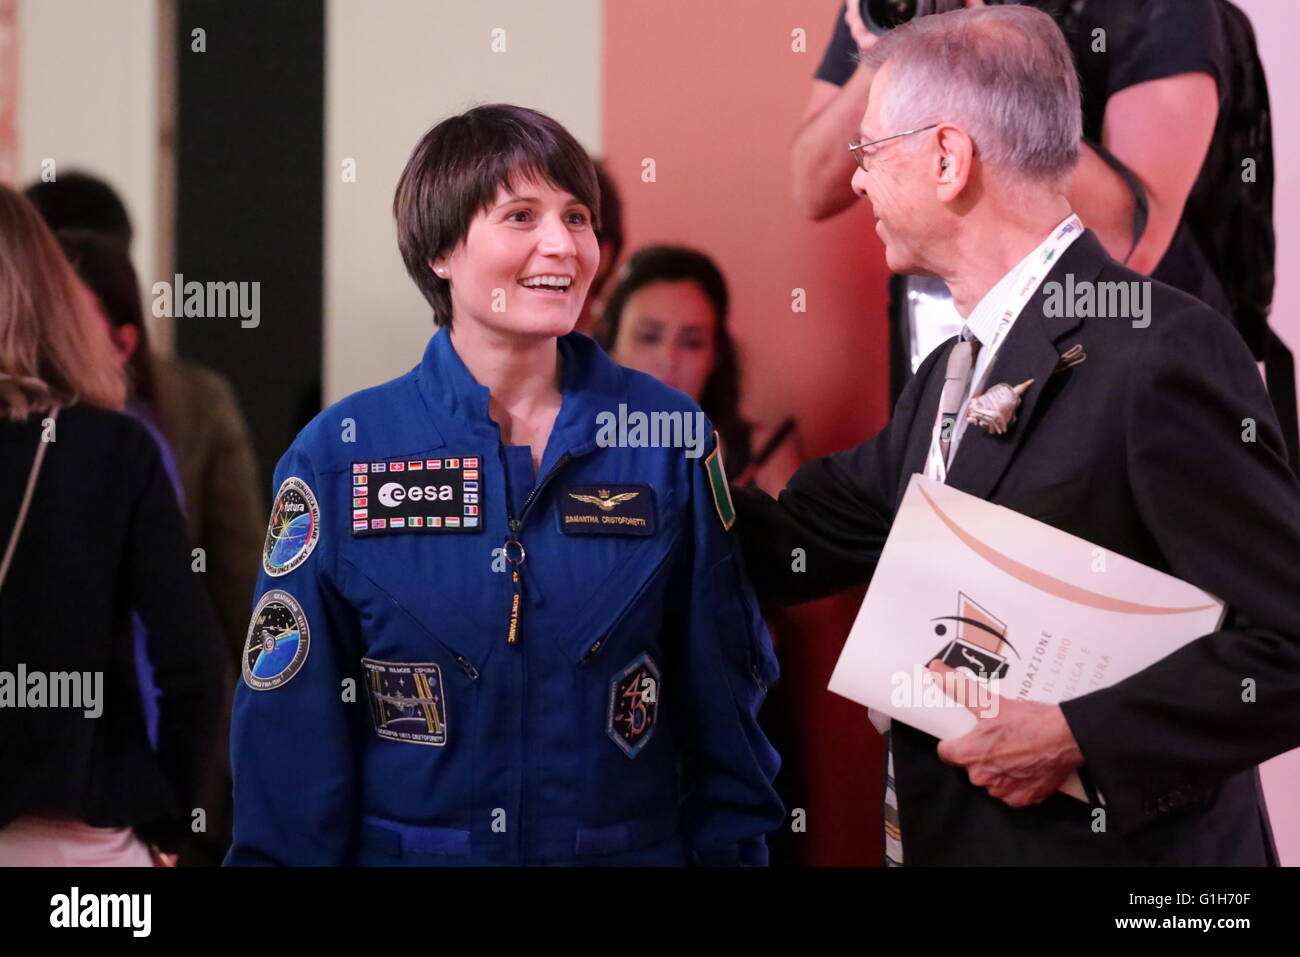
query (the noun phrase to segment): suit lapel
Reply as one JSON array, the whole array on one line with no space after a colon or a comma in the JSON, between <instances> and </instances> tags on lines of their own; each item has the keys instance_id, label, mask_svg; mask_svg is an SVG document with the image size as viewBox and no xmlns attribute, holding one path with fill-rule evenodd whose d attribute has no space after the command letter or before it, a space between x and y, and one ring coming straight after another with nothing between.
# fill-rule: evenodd
<instances>
[{"instance_id":1,"label":"suit lapel","mask_svg":"<svg viewBox=\"0 0 1300 957\"><path fill-rule=\"evenodd\" d=\"M1000 382L1013 386L1030 379L1034 382L1022 396L1016 419L1004 435L995 435L974 424L966 427L948 473L947 484L982 498L988 498L1005 471L1024 437L1039 400L1060 358L1059 340L1080 326L1080 319L1072 316L1048 316L1044 314L1048 283L1064 283L1067 274L1072 274L1075 282L1093 281L1109 256L1091 231L1086 231L1063 254L1056 266L1047 274L1034 297L1026 304L996 356L985 381L985 390ZM942 384L942 371L939 384L925 429L927 447ZM922 456L918 470L925 468Z\"/></svg>"}]
</instances>

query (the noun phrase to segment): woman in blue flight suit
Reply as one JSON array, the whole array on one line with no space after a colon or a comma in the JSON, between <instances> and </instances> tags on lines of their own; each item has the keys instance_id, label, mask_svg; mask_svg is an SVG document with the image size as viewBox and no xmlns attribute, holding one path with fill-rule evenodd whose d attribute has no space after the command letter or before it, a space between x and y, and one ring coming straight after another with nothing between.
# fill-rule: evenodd
<instances>
[{"instance_id":1,"label":"woman in blue flight suit","mask_svg":"<svg viewBox=\"0 0 1300 957\"><path fill-rule=\"evenodd\" d=\"M275 498L233 720L234 864L765 864L765 836L784 818L771 784L779 761L755 722L766 687L778 674L771 645L728 529L733 517L715 437L698 405L649 377L617 366L589 339L572 331L599 258L592 222L599 214L596 175L587 154L559 123L533 110L493 104L450 118L424 135L400 179L394 205L402 256L440 326L417 368L392 382L354 394L326 410L304 429L276 468Z\"/></svg>"}]
</instances>

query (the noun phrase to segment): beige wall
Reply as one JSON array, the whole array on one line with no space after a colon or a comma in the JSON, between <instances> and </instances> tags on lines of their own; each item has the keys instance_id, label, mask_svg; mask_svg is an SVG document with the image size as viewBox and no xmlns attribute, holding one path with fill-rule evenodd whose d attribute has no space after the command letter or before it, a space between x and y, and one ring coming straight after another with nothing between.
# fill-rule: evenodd
<instances>
[{"instance_id":1,"label":"beige wall","mask_svg":"<svg viewBox=\"0 0 1300 957\"><path fill-rule=\"evenodd\" d=\"M601 146L601 0L559 0L550 4L524 0L329 0L327 7L324 347L324 398L327 404L350 392L396 377L417 363L433 330L430 310L404 270L396 245L390 205L398 176L419 137L440 119L476 104L503 101L539 109L565 124L591 152ZM492 53L492 30L504 28L506 52ZM343 160L356 161L356 182L342 181Z\"/></svg>"},{"instance_id":2,"label":"beige wall","mask_svg":"<svg viewBox=\"0 0 1300 957\"><path fill-rule=\"evenodd\" d=\"M79 168L103 177L119 191L128 207L136 232L131 252L145 291L155 278L157 201L156 196L157 157L158 15L156 0L19 0L18 11L20 58L18 121L19 157L18 186L22 186L40 176L44 159L54 159L57 174Z\"/></svg>"},{"instance_id":3,"label":"beige wall","mask_svg":"<svg viewBox=\"0 0 1300 957\"><path fill-rule=\"evenodd\" d=\"M1277 237L1276 289L1271 320L1275 330L1300 359L1300 151L1300 114L1293 104L1294 92L1300 88L1300 62L1295 55L1292 42L1300 32L1300 4L1290 0L1233 0L1252 20L1268 82L1272 111L1275 177L1275 226ZM1300 749L1265 763L1261 772L1282 864L1300 867Z\"/></svg>"}]
</instances>

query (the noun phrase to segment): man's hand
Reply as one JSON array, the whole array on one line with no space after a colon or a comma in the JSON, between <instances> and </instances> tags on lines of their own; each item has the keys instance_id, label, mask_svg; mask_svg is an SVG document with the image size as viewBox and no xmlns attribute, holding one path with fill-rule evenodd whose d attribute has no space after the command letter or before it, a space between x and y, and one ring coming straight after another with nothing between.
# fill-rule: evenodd
<instances>
[{"instance_id":1,"label":"man's hand","mask_svg":"<svg viewBox=\"0 0 1300 957\"><path fill-rule=\"evenodd\" d=\"M951 699L966 705L979 720L975 728L960 737L940 740L937 754L945 762L966 767L971 782L1014 808L1042 802L1056 791L1083 762L1083 756L1059 706L998 696L990 707L988 689L979 689L976 678L935 660L928 666L943 682L944 689Z\"/></svg>"},{"instance_id":2,"label":"man's hand","mask_svg":"<svg viewBox=\"0 0 1300 957\"><path fill-rule=\"evenodd\" d=\"M854 41L858 47L860 52L864 53L878 42L879 38L868 29L861 17L860 9L860 0L845 0L845 10L844 19Z\"/></svg>"}]
</instances>

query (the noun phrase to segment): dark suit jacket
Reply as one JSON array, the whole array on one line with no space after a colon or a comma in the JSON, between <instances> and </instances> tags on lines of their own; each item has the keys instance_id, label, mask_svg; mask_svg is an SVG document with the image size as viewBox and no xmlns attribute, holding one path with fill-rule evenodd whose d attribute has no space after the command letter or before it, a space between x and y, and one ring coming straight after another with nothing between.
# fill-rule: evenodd
<instances>
[{"instance_id":1,"label":"dark suit jacket","mask_svg":"<svg viewBox=\"0 0 1300 957\"><path fill-rule=\"evenodd\" d=\"M1002 437L968 426L949 471L948 484L1039 520L1199 586L1229 603L1224 629L1201 638L1126 681L1063 703L1064 714L1085 758L1087 775L1106 801L1105 831L1094 831L1092 807L1060 794L1029 808L1013 809L970 783L965 770L939 761L935 739L895 721L893 746L905 864L1275 864L1256 765L1300 744L1300 485L1288 469L1272 407L1249 351L1227 320L1188 295L1153 281L1149 327L1137 329L1128 318L1048 318L1044 313L1048 283L1145 281L1110 258L1090 231L1066 251L1019 317L994 361L988 383L1033 381L1010 430ZM733 490L747 563L761 597L796 602L869 581L911 474L923 470L952 339L928 357L904 391L888 426L861 446L806 463L776 500L752 488ZM1088 358L1073 369L1053 374L1060 352L1081 343ZM793 548L806 550L806 572L791 571Z\"/></svg>"}]
</instances>

